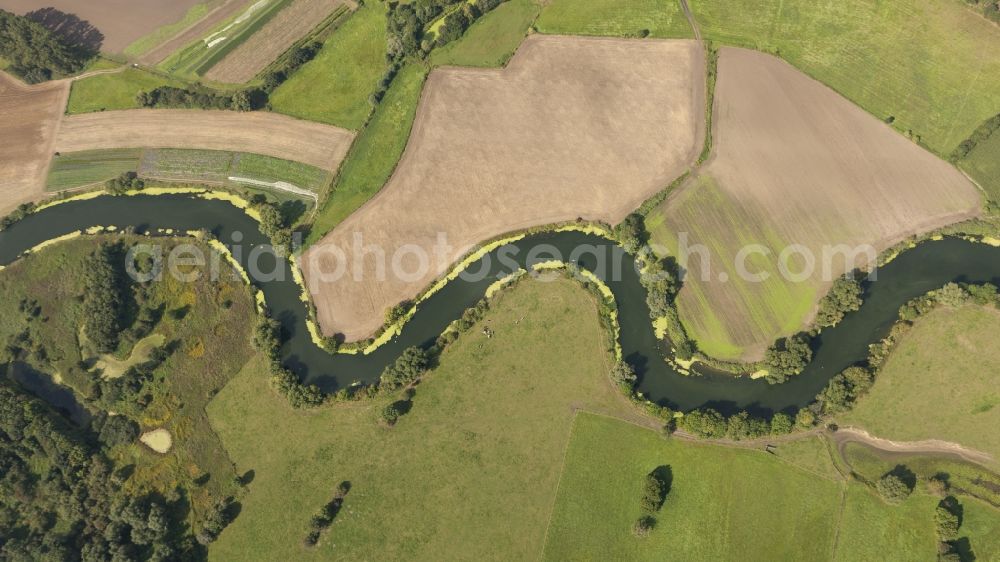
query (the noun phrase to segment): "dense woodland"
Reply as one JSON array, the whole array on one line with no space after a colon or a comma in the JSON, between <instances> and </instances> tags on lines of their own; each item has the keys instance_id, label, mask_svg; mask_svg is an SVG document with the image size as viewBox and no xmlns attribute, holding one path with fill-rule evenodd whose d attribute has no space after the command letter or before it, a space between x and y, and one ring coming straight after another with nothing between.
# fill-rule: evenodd
<instances>
[{"instance_id":1,"label":"dense woodland","mask_svg":"<svg viewBox=\"0 0 1000 562\"><path fill-rule=\"evenodd\" d=\"M38 400L5 384L0 386L0 560L163 560L197 556L197 545L192 536L186 536L174 516L179 506L161 497L129 495L120 489L128 475L114 468L102 451L93 433L73 427Z\"/></svg>"},{"instance_id":2,"label":"dense woodland","mask_svg":"<svg viewBox=\"0 0 1000 562\"><path fill-rule=\"evenodd\" d=\"M23 16L19 16L0 9L0 55L10 63L8 70L30 83L38 83L57 77L73 74L82 70L88 61L96 54L81 47L69 46L41 25Z\"/></svg>"}]
</instances>

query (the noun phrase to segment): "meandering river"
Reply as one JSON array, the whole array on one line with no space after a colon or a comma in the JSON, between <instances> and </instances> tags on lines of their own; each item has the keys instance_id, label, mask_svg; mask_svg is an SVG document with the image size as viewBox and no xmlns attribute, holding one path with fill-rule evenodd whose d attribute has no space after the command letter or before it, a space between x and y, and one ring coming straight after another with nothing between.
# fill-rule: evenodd
<instances>
[{"instance_id":1,"label":"meandering river","mask_svg":"<svg viewBox=\"0 0 1000 562\"><path fill-rule=\"evenodd\" d=\"M355 382L374 383L385 366L411 345L430 346L447 325L482 298L488 285L519 268L529 269L527 250L547 243L564 257L585 244L623 261L615 276L604 276L599 268L595 273L611 288L618 303L623 356L639 373L638 391L651 400L685 410L708 405L727 413L744 408L760 414L806 406L836 373L866 357L869 344L884 337L903 303L952 281L1000 284L1000 248L959 239L924 242L879 269L878 279L867 286L863 307L817 338L814 359L804 372L781 385L722 374L682 375L663 360L663 351L653 332L645 302L646 294L629 256L614 243L598 236L576 232L554 232L528 236L485 257L489 273L472 282L459 277L425 300L397 337L368 355L330 354L313 344L305 324L308 314L286 260L263 254L256 264L264 272L280 269L279 281L257 282L274 317L280 321L287 337L282 352L286 365L306 381L330 392ZM188 195L105 197L62 203L28 216L0 234L0 264L5 265L17 259L24 251L53 238L99 225L134 226L139 233L161 229L190 230L207 229L230 248L246 270L251 248L269 243L254 220L228 202L202 199ZM598 261L586 254L577 261L580 266L594 271ZM534 261L543 261L551 257L535 252ZM496 260L498 251L515 259ZM483 260L468 269L479 272ZM569 372L549 376L573 376Z\"/></svg>"}]
</instances>

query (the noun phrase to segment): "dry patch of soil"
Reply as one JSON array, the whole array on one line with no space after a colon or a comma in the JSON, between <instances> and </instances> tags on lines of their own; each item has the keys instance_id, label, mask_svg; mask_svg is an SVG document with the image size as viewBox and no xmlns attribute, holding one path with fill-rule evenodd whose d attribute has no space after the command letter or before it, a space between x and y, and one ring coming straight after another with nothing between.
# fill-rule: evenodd
<instances>
[{"instance_id":1,"label":"dry patch of soil","mask_svg":"<svg viewBox=\"0 0 1000 562\"><path fill-rule=\"evenodd\" d=\"M308 33L344 1L342 0L296 0L281 11L248 39L211 68L205 76L210 80L227 83L243 83L249 81L293 44Z\"/></svg>"},{"instance_id":2,"label":"dry patch of soil","mask_svg":"<svg viewBox=\"0 0 1000 562\"><path fill-rule=\"evenodd\" d=\"M169 452L172 446L172 437L168 430L161 428L143 433L140 437L140 441L154 451L163 454Z\"/></svg>"},{"instance_id":3,"label":"dry patch of soil","mask_svg":"<svg viewBox=\"0 0 1000 562\"><path fill-rule=\"evenodd\" d=\"M268 112L246 112L155 109L98 112L65 117L56 140L55 151L66 152L97 149L142 147L206 149L256 153L301 162L327 170L334 171L346 153L354 136L353 132L327 125L300 120Z\"/></svg>"},{"instance_id":4,"label":"dry patch of soil","mask_svg":"<svg viewBox=\"0 0 1000 562\"><path fill-rule=\"evenodd\" d=\"M681 174L696 159L703 138L704 66L702 46L690 40L650 41L545 36L529 36L505 70L444 68L433 72L427 81L406 151L393 177L376 197L311 248L303 261L309 287L317 305L320 323L325 334L343 333L349 340L368 336L383 322L385 309L414 296L474 244L512 230L582 217L616 224L644 200ZM391 258L399 250L420 248L432 261L424 273L416 275L419 260L413 252L401 252L399 263L407 278L391 275L384 281L377 281L375 259L347 263L348 272L356 265L364 271L358 281L352 274L333 282L320 282L317 274L337 269L331 252L339 247L348 257L356 235L367 245L377 245ZM441 232L451 247L438 254L432 252Z\"/></svg>"},{"instance_id":5,"label":"dry patch of soil","mask_svg":"<svg viewBox=\"0 0 1000 562\"><path fill-rule=\"evenodd\" d=\"M779 59L756 51L725 47L720 56L714 120L714 155L705 168L661 209L656 239L675 250L682 234L687 234L689 244L703 244L709 251L712 273L706 278L701 274L704 261L694 254L678 301L684 321L706 351L724 350L732 357L760 359L766 346L777 337L793 333L812 318L817 300L826 292L833 278L852 265L863 265L869 260L863 255L853 262L831 260L831 276L823 275L822 246L871 244L878 252L909 236L977 215L982 205L979 192L958 170L896 133L893 129ZM815 272L799 283L782 277L777 266L779 253L791 244L802 244L816 256ZM753 257L748 272L766 271L772 276L765 283L742 280L734 266L740 249L759 243L772 253L768 258ZM807 262L797 258L788 262L792 273L802 272Z\"/></svg>"},{"instance_id":6,"label":"dry patch of soil","mask_svg":"<svg viewBox=\"0 0 1000 562\"><path fill-rule=\"evenodd\" d=\"M50 82L35 86L28 86L0 71L0 215L5 215L19 204L43 197L53 140L69 94L69 82Z\"/></svg>"},{"instance_id":7,"label":"dry patch of soil","mask_svg":"<svg viewBox=\"0 0 1000 562\"><path fill-rule=\"evenodd\" d=\"M66 14L74 15L95 27L104 37L101 50L107 52L120 52L134 41L164 25L181 20L189 9L202 0L46 0L42 2L35 0L0 0L0 8L22 15L44 7L52 7Z\"/></svg>"}]
</instances>

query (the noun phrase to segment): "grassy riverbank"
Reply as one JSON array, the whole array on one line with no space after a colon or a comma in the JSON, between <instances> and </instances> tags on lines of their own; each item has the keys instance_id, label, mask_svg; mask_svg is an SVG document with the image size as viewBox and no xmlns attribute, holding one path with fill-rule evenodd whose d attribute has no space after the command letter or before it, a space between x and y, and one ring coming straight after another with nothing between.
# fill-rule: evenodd
<instances>
[{"instance_id":1,"label":"grassy riverbank","mask_svg":"<svg viewBox=\"0 0 1000 562\"><path fill-rule=\"evenodd\" d=\"M913 329L903 337L882 369L871 392L859 401L853 411L841 417L842 424L860 425L878 436L895 440L937 439L954 442L986 452L1000 459L1000 434L985 429L1000 426L1000 393L997 376L1000 371L1000 348L994 335L1000 330L1000 310L969 305L958 308L942 307L917 320Z\"/></svg>"}]
</instances>

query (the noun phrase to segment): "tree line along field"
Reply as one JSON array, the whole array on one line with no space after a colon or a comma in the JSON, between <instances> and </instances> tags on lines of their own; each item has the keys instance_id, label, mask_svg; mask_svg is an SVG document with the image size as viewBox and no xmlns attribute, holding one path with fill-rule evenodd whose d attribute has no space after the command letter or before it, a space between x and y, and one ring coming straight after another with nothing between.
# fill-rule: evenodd
<instances>
[{"instance_id":1,"label":"tree line along field","mask_svg":"<svg viewBox=\"0 0 1000 562\"><path fill-rule=\"evenodd\" d=\"M996 309L967 305L960 308L942 307L917 320L915 325L894 348L869 395L860 400L852 411L842 416L842 424L862 426L883 438L907 441L935 439L959 443L985 452L1000 460L1000 439L992 429L1000 425L1000 391L997 386L996 373L1000 372L1000 351L994 337L1000 327L1000 314Z\"/></svg>"},{"instance_id":2,"label":"tree line along field","mask_svg":"<svg viewBox=\"0 0 1000 562\"><path fill-rule=\"evenodd\" d=\"M69 115L89 112L141 108L136 97L142 92L163 86L184 87L187 82L140 68L129 67L119 72L98 75L74 81L71 86L70 95L66 111Z\"/></svg>"},{"instance_id":3,"label":"tree line along field","mask_svg":"<svg viewBox=\"0 0 1000 562\"><path fill-rule=\"evenodd\" d=\"M224 151L181 149L130 149L95 150L65 153L54 157L47 181L47 190L55 191L95 185L117 177L124 172L137 171L140 177L170 181L216 183L240 186L240 181L229 179L235 177L270 183L284 182L317 193L328 183L332 174L328 171L301 163L258 154Z\"/></svg>"},{"instance_id":4,"label":"tree line along field","mask_svg":"<svg viewBox=\"0 0 1000 562\"><path fill-rule=\"evenodd\" d=\"M378 2L370 2L359 8L324 42L324 46L312 61L308 62L272 93L271 104L274 110L299 118L331 124L358 131L365 125L372 108L369 98L376 88L384 72L386 47L385 24L386 17L384 4Z\"/></svg>"},{"instance_id":5,"label":"tree line along field","mask_svg":"<svg viewBox=\"0 0 1000 562\"><path fill-rule=\"evenodd\" d=\"M712 156L689 180L646 218L653 241L677 257L681 247L704 247L704 253L692 249L689 263L680 263L689 273L678 296L678 308L688 333L706 355L726 359L759 360L773 340L793 334L810 322L819 298L826 293L835 276L865 265L873 257L862 253L854 257L834 256L824 260L824 247L871 245L876 253L909 236L979 215L982 205L980 193L957 169L906 139L841 96L773 56L750 50L725 47L720 50L714 99ZM795 244L811 250L815 266L803 279L781 274L780 252ZM754 243L765 249L751 253L745 263L749 272L768 275L762 280L740 274L740 252ZM787 262L789 272L801 273L809 262L795 255ZM824 261L829 261L829 274L824 278Z\"/></svg>"},{"instance_id":6,"label":"tree line along field","mask_svg":"<svg viewBox=\"0 0 1000 562\"><path fill-rule=\"evenodd\" d=\"M170 275L143 287L130 283L121 288L130 321L120 333L120 341L106 358L124 360L150 339L138 330L149 331L151 335L174 350L155 369L139 395L115 399L108 386L102 386L102 374L88 370L101 364L83 327L88 319L83 297L88 291L88 271L93 269L91 255L101 243L161 243L167 252L178 243L195 243L208 255L208 246L191 239L159 239L102 235L64 241L23 257L0 273L0 341L32 350L20 359L44 377L54 377L59 387L71 391L93 417L109 408L136 421L142 431L165 427L172 435L173 445L167 454L157 454L137 442L113 444L107 454L119 467L132 466L121 487L127 493L153 492L167 496L182 494L187 504L181 519L195 525L224 496L233 493L233 464L210 425L204 408L213 394L240 370L250 352L250 338L245 327L253 324L255 304L241 278L225 265L219 278L212 281L207 272L191 282L182 282ZM139 314L139 310L153 311L152 316Z\"/></svg>"}]
</instances>

